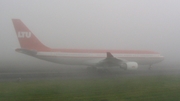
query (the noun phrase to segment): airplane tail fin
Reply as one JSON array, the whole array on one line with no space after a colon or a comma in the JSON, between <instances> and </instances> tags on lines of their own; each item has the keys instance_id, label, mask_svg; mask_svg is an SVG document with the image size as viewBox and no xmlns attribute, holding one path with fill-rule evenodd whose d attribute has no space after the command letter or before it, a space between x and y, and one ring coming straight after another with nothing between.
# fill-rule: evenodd
<instances>
[{"instance_id":1,"label":"airplane tail fin","mask_svg":"<svg viewBox=\"0 0 180 101\"><path fill-rule=\"evenodd\" d=\"M17 37L19 41L21 48L26 49L41 51L46 51L50 50L50 48L41 43L36 37L24 24L20 19L12 19L13 24L16 32Z\"/></svg>"}]
</instances>

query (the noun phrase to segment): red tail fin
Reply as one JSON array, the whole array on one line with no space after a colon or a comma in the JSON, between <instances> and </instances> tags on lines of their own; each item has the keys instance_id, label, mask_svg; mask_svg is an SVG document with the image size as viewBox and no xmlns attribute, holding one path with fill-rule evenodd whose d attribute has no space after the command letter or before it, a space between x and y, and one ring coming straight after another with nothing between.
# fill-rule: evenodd
<instances>
[{"instance_id":1,"label":"red tail fin","mask_svg":"<svg viewBox=\"0 0 180 101\"><path fill-rule=\"evenodd\" d=\"M51 49L49 48L40 42L32 32L25 26L21 20L17 19L12 19L13 25L14 23L14 27L16 31L16 32L21 48L34 50L41 51L47 51Z\"/></svg>"}]
</instances>

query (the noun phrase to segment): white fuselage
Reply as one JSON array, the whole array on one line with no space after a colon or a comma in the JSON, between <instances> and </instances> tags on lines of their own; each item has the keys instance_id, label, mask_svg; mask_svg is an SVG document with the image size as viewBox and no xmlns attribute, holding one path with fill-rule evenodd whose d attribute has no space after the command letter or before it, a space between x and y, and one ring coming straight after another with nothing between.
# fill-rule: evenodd
<instances>
[{"instance_id":1,"label":"white fuselage","mask_svg":"<svg viewBox=\"0 0 180 101\"><path fill-rule=\"evenodd\" d=\"M78 53L62 52L38 52L36 56L34 57L41 59L56 63L62 64L77 65L86 65L92 66L96 64L98 62L106 58L106 53ZM162 61L165 58L162 55L158 54L130 54L112 53L114 57L118 58L119 59L123 59L129 61L137 62L140 65L151 65Z\"/></svg>"}]
</instances>

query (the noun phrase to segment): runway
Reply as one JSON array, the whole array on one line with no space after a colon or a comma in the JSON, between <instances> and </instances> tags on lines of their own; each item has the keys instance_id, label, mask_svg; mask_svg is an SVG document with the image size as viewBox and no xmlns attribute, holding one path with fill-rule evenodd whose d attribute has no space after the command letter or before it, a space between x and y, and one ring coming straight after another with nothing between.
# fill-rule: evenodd
<instances>
[{"instance_id":1,"label":"runway","mask_svg":"<svg viewBox=\"0 0 180 101\"><path fill-rule=\"evenodd\" d=\"M85 69L74 69L70 70L68 69L66 70L61 71L57 71L37 72L18 72L12 73L14 72L4 73L0 73L0 81L16 81L23 80L21 81L32 80L50 79L57 79L55 78L62 79L79 79L94 78L111 77L120 77L125 76L129 77L142 76L156 76L163 75L161 76L170 75L178 75L180 74L180 70L142 70L128 71L124 70L120 71L115 71L107 73L97 73L99 72L94 73L90 73Z\"/></svg>"}]
</instances>

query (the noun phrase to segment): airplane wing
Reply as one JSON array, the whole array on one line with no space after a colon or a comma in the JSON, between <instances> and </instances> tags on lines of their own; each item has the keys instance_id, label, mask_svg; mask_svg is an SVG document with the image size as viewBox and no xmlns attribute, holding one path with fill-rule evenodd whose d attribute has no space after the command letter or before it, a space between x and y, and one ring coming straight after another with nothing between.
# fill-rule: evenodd
<instances>
[{"instance_id":1,"label":"airplane wing","mask_svg":"<svg viewBox=\"0 0 180 101\"><path fill-rule=\"evenodd\" d=\"M107 57L96 64L97 67L107 67L120 66L121 63L122 65L123 61L123 60L115 58L110 52L105 53L107 54ZM120 67L124 69L126 68L122 67Z\"/></svg>"},{"instance_id":2,"label":"airplane wing","mask_svg":"<svg viewBox=\"0 0 180 101\"><path fill-rule=\"evenodd\" d=\"M132 62L122 59L118 59L115 57L109 52L107 52L106 55L107 55L105 59L99 61L97 62L96 60L97 64L96 62L95 67L101 67L106 68L106 67L110 68L114 66L118 66L123 69L125 70L132 69L137 69L138 68L138 64L136 62Z\"/></svg>"},{"instance_id":3,"label":"airplane wing","mask_svg":"<svg viewBox=\"0 0 180 101\"><path fill-rule=\"evenodd\" d=\"M107 57L95 65L98 66L106 66L104 65L113 66L117 66L119 62L123 62L122 61L116 58L109 52L107 52Z\"/></svg>"}]
</instances>

